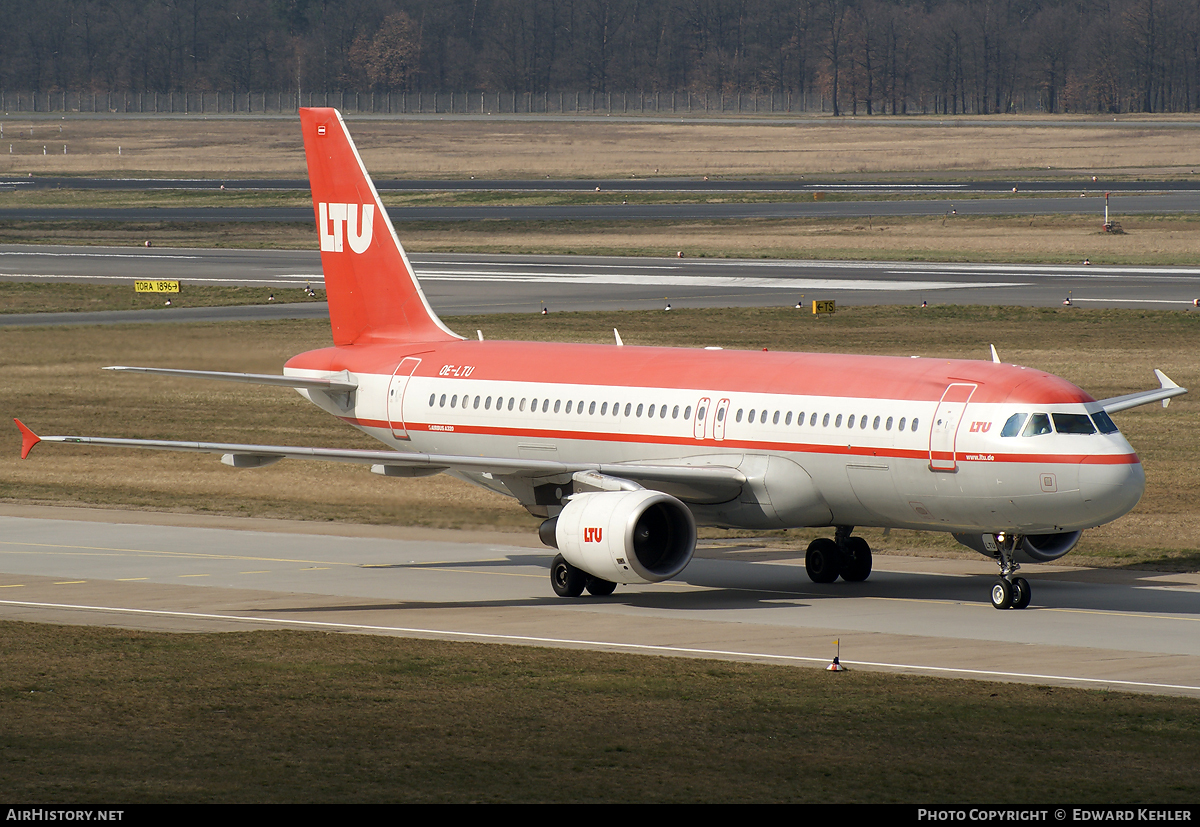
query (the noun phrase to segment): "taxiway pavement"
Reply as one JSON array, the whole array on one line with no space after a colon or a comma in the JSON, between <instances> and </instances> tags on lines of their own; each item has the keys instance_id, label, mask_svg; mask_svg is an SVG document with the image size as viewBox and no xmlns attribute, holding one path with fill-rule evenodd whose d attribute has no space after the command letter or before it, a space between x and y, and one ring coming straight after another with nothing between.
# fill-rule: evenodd
<instances>
[{"instance_id":1,"label":"taxiway pavement","mask_svg":"<svg viewBox=\"0 0 1200 827\"><path fill-rule=\"evenodd\" d=\"M802 556L709 543L677 580L650 586L620 586L612 597L561 599L552 594L547 573L553 553L530 536L37 507L0 505L0 616L4 619L192 632L276 628L448 639L760 662L824 668L841 640L842 662L850 668L1200 697L1200 575L1029 566L1024 572L1034 588L1032 607L1023 611L995 611L987 599L996 566L987 560L935 560L877 555L875 572L865 584L813 585L805 576Z\"/></svg>"}]
</instances>

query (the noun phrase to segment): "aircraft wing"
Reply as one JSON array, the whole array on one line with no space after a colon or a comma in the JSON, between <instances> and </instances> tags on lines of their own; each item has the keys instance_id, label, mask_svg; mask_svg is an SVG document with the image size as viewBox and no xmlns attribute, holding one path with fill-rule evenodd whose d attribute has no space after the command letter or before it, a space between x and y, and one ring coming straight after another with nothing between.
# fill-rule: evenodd
<instances>
[{"instance_id":1,"label":"aircraft wing","mask_svg":"<svg viewBox=\"0 0 1200 827\"><path fill-rule=\"evenodd\" d=\"M285 459L304 459L370 465L376 473L399 476L422 476L450 470L492 474L498 477L515 476L533 479L588 472L655 487L662 485L682 486L720 501L736 496L747 479L742 472L732 466L619 463L570 463L542 460L413 453L383 450L339 449L230 443L218 443L79 436L39 436L19 420L14 420L22 434L22 459L40 442L47 442L215 454L221 454L223 463L238 468L261 467Z\"/></svg>"},{"instance_id":2,"label":"aircraft wing","mask_svg":"<svg viewBox=\"0 0 1200 827\"><path fill-rule=\"evenodd\" d=\"M1162 400L1163 407L1167 407L1171 398L1188 392L1186 388L1180 387L1161 371L1155 368L1155 373L1160 382L1160 389L1137 392L1103 400L1100 403L1108 414Z\"/></svg>"}]
</instances>

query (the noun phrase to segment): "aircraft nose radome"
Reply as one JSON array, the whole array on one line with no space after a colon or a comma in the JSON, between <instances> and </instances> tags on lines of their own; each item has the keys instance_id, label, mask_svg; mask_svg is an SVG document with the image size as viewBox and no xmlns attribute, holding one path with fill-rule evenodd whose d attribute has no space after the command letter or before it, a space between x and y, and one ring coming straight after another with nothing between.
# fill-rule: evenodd
<instances>
[{"instance_id":1,"label":"aircraft nose radome","mask_svg":"<svg viewBox=\"0 0 1200 827\"><path fill-rule=\"evenodd\" d=\"M1090 513L1102 523L1117 519L1132 510L1141 498L1145 487L1145 475L1140 462L1114 465L1086 465L1081 468L1080 479L1080 488L1084 504Z\"/></svg>"}]
</instances>

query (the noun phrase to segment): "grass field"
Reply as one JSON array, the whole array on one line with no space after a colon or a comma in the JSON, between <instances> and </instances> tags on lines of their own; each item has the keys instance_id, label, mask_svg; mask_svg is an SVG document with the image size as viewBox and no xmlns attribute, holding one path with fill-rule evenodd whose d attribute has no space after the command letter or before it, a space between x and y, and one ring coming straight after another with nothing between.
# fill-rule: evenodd
<instances>
[{"instance_id":1,"label":"grass field","mask_svg":"<svg viewBox=\"0 0 1200 827\"><path fill-rule=\"evenodd\" d=\"M397 228L408 252L675 256L680 250L690 257L857 260L1078 263L1087 258L1094 264L1163 265L1193 265L1200 260L1200 216L1180 215L1123 217L1124 236L1103 233L1094 218L1085 216L908 218L868 219L826 219L659 222L521 222L499 221L404 223ZM24 222L0 222L0 244L90 244L114 246L141 246L149 238L159 247L192 248L315 249L315 229L311 224Z\"/></svg>"},{"instance_id":2,"label":"grass field","mask_svg":"<svg viewBox=\"0 0 1200 827\"><path fill-rule=\"evenodd\" d=\"M1195 354L1200 343L1200 317L1190 313L1083 309L850 307L827 320L784 309L491 316L449 319L452 329L482 329L488 338L610 342L614 325L628 344L762 348L988 359L988 343L994 343L1004 359L1068 377L1100 399L1156 385L1151 368L1160 367L1185 387L1198 385ZM231 384L116 375L98 370L105 364L148 364L186 368L276 373L291 354L329 344L328 324L314 321L282 321L270 323L151 326L0 329L0 368L6 377L5 416L18 416L40 433L96 435L373 448L377 443L333 420L291 392ZM512 501L442 476L413 480L381 478L361 468L321 463L284 462L264 469L233 471L211 457L45 445L27 461L18 460L19 434L10 427L0 459L0 499L16 502L94 505L288 518L460 528L490 526L532 532L538 523ZM1088 532L1070 559L1073 563L1189 570L1200 569L1200 483L1192 470L1200 463L1200 446L1189 436L1196 403L1185 395L1165 410L1153 405L1121 413L1116 419L1145 462L1148 492L1134 512L1115 523ZM863 531L877 550L973 555L942 534ZM775 548L800 549L821 531L781 531L762 540ZM706 537L731 537L731 532L708 530Z\"/></svg>"},{"instance_id":3,"label":"grass field","mask_svg":"<svg viewBox=\"0 0 1200 827\"><path fill-rule=\"evenodd\" d=\"M910 119L815 119L777 124L713 120L676 121L496 119L349 119L348 124L368 169L377 177L446 177L465 178L702 176L736 178L751 176L849 176L880 173L919 177L951 172L975 176L1018 171L1059 176L1193 175L1200 166L1200 142L1195 141L1195 119L1138 115L1131 126L1101 118L1051 119L992 117ZM59 116L51 118L5 120L3 140L12 145L12 154L0 154L0 174L190 177L302 177L306 172L297 118L102 118Z\"/></svg>"},{"instance_id":4,"label":"grass field","mask_svg":"<svg viewBox=\"0 0 1200 827\"><path fill-rule=\"evenodd\" d=\"M0 622L0 783L7 805L172 803L527 802L834 802L1070 806L1193 806L1200 794L1200 701L1041 687L687 660L347 635L272 632L178 635ZM1004 755L1002 772L981 770L998 748Z\"/></svg>"}]
</instances>

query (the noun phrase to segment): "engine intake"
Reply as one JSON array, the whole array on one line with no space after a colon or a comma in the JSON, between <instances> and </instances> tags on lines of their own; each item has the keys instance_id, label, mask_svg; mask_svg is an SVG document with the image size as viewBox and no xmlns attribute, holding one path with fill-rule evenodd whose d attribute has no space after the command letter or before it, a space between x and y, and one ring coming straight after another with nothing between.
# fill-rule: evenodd
<instances>
[{"instance_id":1,"label":"engine intake","mask_svg":"<svg viewBox=\"0 0 1200 827\"><path fill-rule=\"evenodd\" d=\"M1082 531L1025 535L1017 548L1015 557L1018 562L1046 563L1059 559L1073 549L1082 535ZM953 533L954 538L962 544L986 556L993 557L996 553L986 548L982 534L964 533Z\"/></svg>"},{"instance_id":2,"label":"engine intake","mask_svg":"<svg viewBox=\"0 0 1200 827\"><path fill-rule=\"evenodd\" d=\"M542 524L539 534L544 542L559 549L568 562L595 577L617 583L647 583L660 582L677 576L691 560L696 544L695 521L689 509L680 500L661 492L639 490L631 491L585 493L573 496L557 517Z\"/></svg>"}]
</instances>

